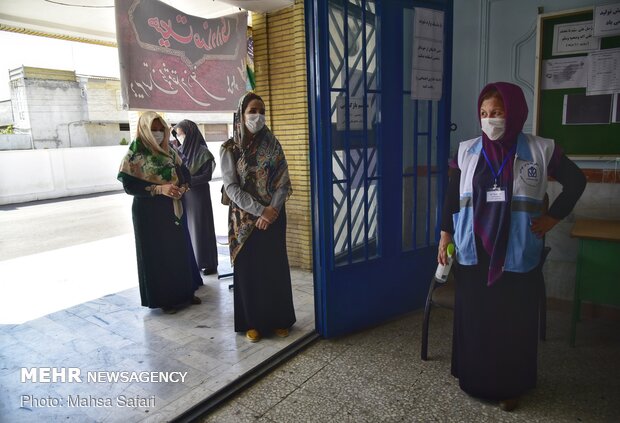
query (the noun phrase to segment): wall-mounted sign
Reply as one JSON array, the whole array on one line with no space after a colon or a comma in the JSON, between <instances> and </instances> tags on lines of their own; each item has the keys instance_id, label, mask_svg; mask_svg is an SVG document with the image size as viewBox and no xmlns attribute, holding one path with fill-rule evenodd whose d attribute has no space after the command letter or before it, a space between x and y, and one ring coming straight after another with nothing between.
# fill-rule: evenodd
<instances>
[{"instance_id":1,"label":"wall-mounted sign","mask_svg":"<svg viewBox=\"0 0 620 423\"><path fill-rule=\"evenodd\" d=\"M415 7L413 20L414 34L413 43L411 86L411 99L426 100L440 100L442 95L444 44L444 15L443 11Z\"/></svg>"},{"instance_id":2,"label":"wall-mounted sign","mask_svg":"<svg viewBox=\"0 0 620 423\"><path fill-rule=\"evenodd\" d=\"M597 37L604 37L616 35L620 35L620 3L610 5L600 6L596 6L594 13L594 35Z\"/></svg>"},{"instance_id":3,"label":"wall-mounted sign","mask_svg":"<svg viewBox=\"0 0 620 423\"><path fill-rule=\"evenodd\" d=\"M600 45L600 39L595 37L593 31L593 21L583 21L583 22L560 24L555 25L553 37L552 52L554 56L566 54L583 53L598 50Z\"/></svg>"}]
</instances>

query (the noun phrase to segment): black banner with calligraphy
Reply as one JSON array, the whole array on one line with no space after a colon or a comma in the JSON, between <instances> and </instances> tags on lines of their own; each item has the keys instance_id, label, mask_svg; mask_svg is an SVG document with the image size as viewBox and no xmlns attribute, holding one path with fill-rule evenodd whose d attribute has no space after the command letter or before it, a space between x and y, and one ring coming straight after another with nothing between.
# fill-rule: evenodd
<instances>
[{"instance_id":1,"label":"black banner with calligraphy","mask_svg":"<svg viewBox=\"0 0 620 423\"><path fill-rule=\"evenodd\" d=\"M246 69L247 49L247 12L210 19L206 19L186 14L157 0L115 0L116 27L119 56L123 104L123 109L136 110L180 111L232 111L236 109L238 100L246 90L247 73Z\"/></svg>"}]
</instances>

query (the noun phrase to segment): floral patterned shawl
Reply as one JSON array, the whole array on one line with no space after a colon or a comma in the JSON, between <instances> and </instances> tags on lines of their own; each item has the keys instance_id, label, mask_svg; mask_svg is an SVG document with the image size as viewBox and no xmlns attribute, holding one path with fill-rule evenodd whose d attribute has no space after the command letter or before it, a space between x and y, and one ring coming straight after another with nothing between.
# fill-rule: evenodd
<instances>
[{"instance_id":1,"label":"floral patterned shawl","mask_svg":"<svg viewBox=\"0 0 620 423\"><path fill-rule=\"evenodd\" d=\"M169 146L170 129L163 118L153 111L147 111L141 115L138 122L137 137L130 145L127 153L121 163L117 179L123 182L125 175L156 185L172 184L181 185L180 176L175 168L183 163L175 150ZM164 127L164 139L160 146L156 141L152 134L151 128L152 122L158 118ZM181 217L183 212L181 201L174 199L173 203L175 216L178 221Z\"/></svg>"},{"instance_id":2,"label":"floral patterned shawl","mask_svg":"<svg viewBox=\"0 0 620 423\"><path fill-rule=\"evenodd\" d=\"M288 165L281 145L270 129L266 126L256 134L251 143L249 137L245 136L246 129L243 119L243 111L251 99L263 100L254 93L249 92L241 98L237 111L234 116L233 137L223 144L222 148L231 151L235 160L237 172L241 189L253 196L257 201L266 206L270 205L273 194L281 188L286 186L288 190L287 199L293 194L288 171ZM229 242L231 261L234 265L234 260L254 228L259 216L255 216L243 210L233 202L230 206L229 219Z\"/></svg>"}]
</instances>

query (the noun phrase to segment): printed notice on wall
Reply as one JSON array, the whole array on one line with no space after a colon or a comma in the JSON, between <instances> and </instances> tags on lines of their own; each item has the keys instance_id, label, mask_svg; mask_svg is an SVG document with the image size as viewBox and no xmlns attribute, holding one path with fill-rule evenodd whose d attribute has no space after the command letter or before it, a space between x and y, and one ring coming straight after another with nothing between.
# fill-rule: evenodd
<instances>
[{"instance_id":1,"label":"printed notice on wall","mask_svg":"<svg viewBox=\"0 0 620 423\"><path fill-rule=\"evenodd\" d=\"M607 94L611 94L620 92L620 48L614 49L607 49L591 53L588 56L589 60L588 83L586 91L587 95Z\"/></svg>"},{"instance_id":2,"label":"printed notice on wall","mask_svg":"<svg viewBox=\"0 0 620 423\"><path fill-rule=\"evenodd\" d=\"M444 15L443 11L421 8L415 8L413 22L414 32L413 44L411 86L411 99L426 100L440 100L442 96L444 47Z\"/></svg>"},{"instance_id":3,"label":"printed notice on wall","mask_svg":"<svg viewBox=\"0 0 620 423\"><path fill-rule=\"evenodd\" d=\"M599 37L605 37L609 36L620 35L620 3L596 7L594 13L594 36Z\"/></svg>"},{"instance_id":4,"label":"printed notice on wall","mask_svg":"<svg viewBox=\"0 0 620 423\"><path fill-rule=\"evenodd\" d=\"M349 126L349 130L364 130L364 110L363 97L349 97L348 118ZM346 129L346 103L344 95L337 98L337 131L343 131ZM371 123L368 123L370 130Z\"/></svg>"},{"instance_id":5,"label":"printed notice on wall","mask_svg":"<svg viewBox=\"0 0 620 423\"><path fill-rule=\"evenodd\" d=\"M573 58L551 59L543 61L543 69L541 83L543 90L561 89L576 88L582 88L587 86L587 73L589 60L585 57L575 57Z\"/></svg>"},{"instance_id":6,"label":"printed notice on wall","mask_svg":"<svg viewBox=\"0 0 620 423\"><path fill-rule=\"evenodd\" d=\"M600 39L595 37L593 33L593 21L585 21L581 22L554 25L552 52L554 56L567 54L582 53L598 50L600 45Z\"/></svg>"}]
</instances>

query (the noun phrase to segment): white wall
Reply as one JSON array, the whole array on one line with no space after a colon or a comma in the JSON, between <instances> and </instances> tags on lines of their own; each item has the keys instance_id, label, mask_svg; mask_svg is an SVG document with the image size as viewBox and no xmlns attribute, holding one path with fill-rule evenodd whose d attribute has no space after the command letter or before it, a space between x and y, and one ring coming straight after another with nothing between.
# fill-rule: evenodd
<instances>
[{"instance_id":1,"label":"white wall","mask_svg":"<svg viewBox=\"0 0 620 423\"><path fill-rule=\"evenodd\" d=\"M83 121L85 117L83 110L81 92L77 82L33 79L25 80L29 119L32 137L36 148L55 148L71 146L68 129L71 123Z\"/></svg>"},{"instance_id":2,"label":"white wall","mask_svg":"<svg viewBox=\"0 0 620 423\"><path fill-rule=\"evenodd\" d=\"M69 125L67 130L71 147L84 147L107 146L119 146L121 141L124 137L128 143L130 140L129 131L119 131L119 123L115 122L101 122L81 121L79 122L74 122ZM59 125L62 126L67 127L67 125Z\"/></svg>"},{"instance_id":3,"label":"white wall","mask_svg":"<svg viewBox=\"0 0 620 423\"><path fill-rule=\"evenodd\" d=\"M83 91L83 106L86 110L86 119L91 121L128 122L128 112L122 109L120 97L120 81L116 80L92 78L80 75L77 76L79 84Z\"/></svg>"},{"instance_id":4,"label":"white wall","mask_svg":"<svg viewBox=\"0 0 620 423\"><path fill-rule=\"evenodd\" d=\"M12 105L10 99L5 101L0 101L0 126L10 125L14 123Z\"/></svg>"},{"instance_id":5,"label":"white wall","mask_svg":"<svg viewBox=\"0 0 620 423\"><path fill-rule=\"evenodd\" d=\"M536 25L539 7L543 7L545 13L557 12L565 10L615 3L619 0L474 0L454 0L453 67L451 120L458 125L458 129L451 136L451 151L455 152L459 141L469 139L481 134L477 118L477 100L479 92L488 82L507 81L520 85L524 91L530 112L525 128L526 133L532 129L532 123L536 45Z\"/></svg>"},{"instance_id":6,"label":"white wall","mask_svg":"<svg viewBox=\"0 0 620 423\"><path fill-rule=\"evenodd\" d=\"M25 151L0 151L0 204L8 204L117 190L122 190L122 185L116 178L121 161L127 151L127 146L108 146L65 149L29 150Z\"/></svg>"},{"instance_id":7,"label":"white wall","mask_svg":"<svg viewBox=\"0 0 620 423\"><path fill-rule=\"evenodd\" d=\"M24 150L32 148L32 142L31 138L29 134L0 134L0 150Z\"/></svg>"}]
</instances>

